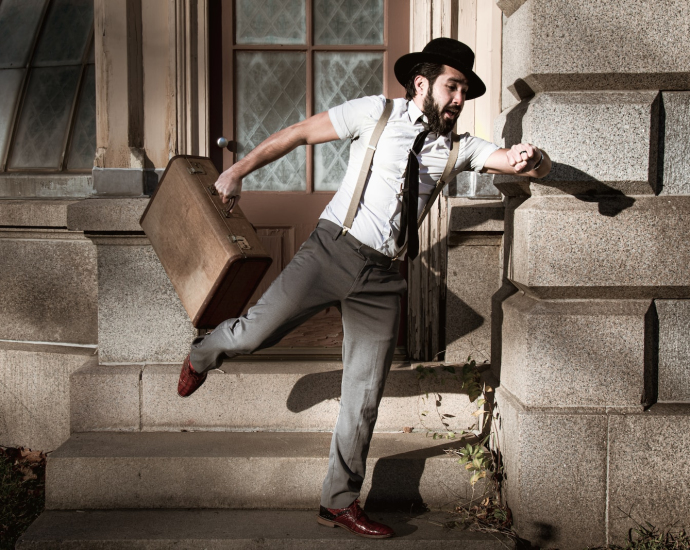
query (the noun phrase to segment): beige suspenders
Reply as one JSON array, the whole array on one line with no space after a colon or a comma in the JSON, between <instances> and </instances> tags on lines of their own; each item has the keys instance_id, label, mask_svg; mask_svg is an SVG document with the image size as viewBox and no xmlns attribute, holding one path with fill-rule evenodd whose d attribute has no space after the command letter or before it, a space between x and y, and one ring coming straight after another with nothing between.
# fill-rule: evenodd
<instances>
[{"instance_id":1,"label":"beige suspenders","mask_svg":"<svg viewBox=\"0 0 690 550\"><path fill-rule=\"evenodd\" d=\"M353 195L343 226L343 236L351 229L355 216L363 191L367 176L369 172L378 141L386 125L392 111L393 103L391 99L386 99L386 103L383 111L372 134L368 145L355 189Z\"/></svg>"},{"instance_id":2,"label":"beige suspenders","mask_svg":"<svg viewBox=\"0 0 690 550\"><path fill-rule=\"evenodd\" d=\"M363 193L364 187L380 137L390 117L393 104L392 100L386 98L386 104L383 111L371 136L348 211L343 226L343 236L350 230ZM441 177L437 183L423 211L418 220L418 228L422 223L445 184L449 181L453 170L457 161L459 149L459 136L451 132L451 142L448 160ZM394 259L398 258L406 250L407 244L398 253Z\"/></svg>"}]
</instances>

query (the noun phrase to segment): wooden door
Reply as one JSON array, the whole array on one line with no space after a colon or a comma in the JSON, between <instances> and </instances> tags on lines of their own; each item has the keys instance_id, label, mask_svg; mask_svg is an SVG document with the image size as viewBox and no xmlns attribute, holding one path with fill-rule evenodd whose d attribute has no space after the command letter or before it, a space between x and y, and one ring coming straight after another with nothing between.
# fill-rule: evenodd
<instances>
[{"instance_id":1,"label":"wooden door","mask_svg":"<svg viewBox=\"0 0 690 550\"><path fill-rule=\"evenodd\" d=\"M396 59L408 51L409 21L409 0L229 0L210 4L211 50L216 43L223 55L211 55L211 113L222 113L221 133L231 144L222 154L222 168L226 169L271 134L291 124L350 99L383 93L390 97L404 96L404 90L395 79L392 67ZM289 261L314 228L319 216L337 189L347 166L349 141L302 147L245 179L240 205L275 260L272 268L250 303L254 303ZM342 331L339 313L331 308L305 324L278 345L283 348L332 350L339 354L342 342ZM222 82L213 74L214 66L222 72ZM214 81L223 88L221 93L214 89ZM211 135L211 143L215 144L219 135ZM220 130L212 121L211 132Z\"/></svg>"}]
</instances>

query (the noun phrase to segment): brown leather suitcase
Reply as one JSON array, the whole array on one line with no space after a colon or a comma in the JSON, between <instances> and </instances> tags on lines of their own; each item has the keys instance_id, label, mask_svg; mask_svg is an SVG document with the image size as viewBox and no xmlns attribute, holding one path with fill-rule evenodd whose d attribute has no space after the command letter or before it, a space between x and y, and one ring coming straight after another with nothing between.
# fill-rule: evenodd
<instances>
[{"instance_id":1,"label":"brown leather suitcase","mask_svg":"<svg viewBox=\"0 0 690 550\"><path fill-rule=\"evenodd\" d=\"M214 186L219 175L210 158L180 155L171 159L156 190L139 222L151 243L189 316L195 328L213 328L226 319L239 316L271 264L271 259L263 247L255 231L237 205L230 214L227 204L223 204Z\"/></svg>"}]
</instances>

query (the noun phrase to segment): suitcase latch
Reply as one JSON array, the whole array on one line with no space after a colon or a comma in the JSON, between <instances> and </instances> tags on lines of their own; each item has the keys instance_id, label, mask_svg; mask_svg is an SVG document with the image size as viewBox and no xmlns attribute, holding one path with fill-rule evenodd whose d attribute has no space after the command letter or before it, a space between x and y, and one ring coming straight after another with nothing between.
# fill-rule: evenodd
<instances>
[{"instance_id":1,"label":"suitcase latch","mask_svg":"<svg viewBox=\"0 0 690 550\"><path fill-rule=\"evenodd\" d=\"M246 250L251 249L251 247L246 239L242 236L237 236L231 235L227 237L229 238L231 242L235 243L241 248L239 249Z\"/></svg>"},{"instance_id":2,"label":"suitcase latch","mask_svg":"<svg viewBox=\"0 0 690 550\"><path fill-rule=\"evenodd\" d=\"M190 165L188 168L189 173L192 174L198 174L205 175L206 173L204 169L202 164L198 162L191 162L190 160Z\"/></svg>"}]
</instances>

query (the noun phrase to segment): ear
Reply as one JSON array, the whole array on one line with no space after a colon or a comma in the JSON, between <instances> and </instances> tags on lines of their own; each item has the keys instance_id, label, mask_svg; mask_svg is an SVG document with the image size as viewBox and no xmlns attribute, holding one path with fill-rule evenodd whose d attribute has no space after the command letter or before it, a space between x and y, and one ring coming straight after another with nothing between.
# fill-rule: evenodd
<instances>
[{"instance_id":1,"label":"ear","mask_svg":"<svg viewBox=\"0 0 690 550\"><path fill-rule=\"evenodd\" d=\"M421 75L416 75L414 79L415 88L416 94L421 96L425 96L428 90L429 82L427 78Z\"/></svg>"}]
</instances>

